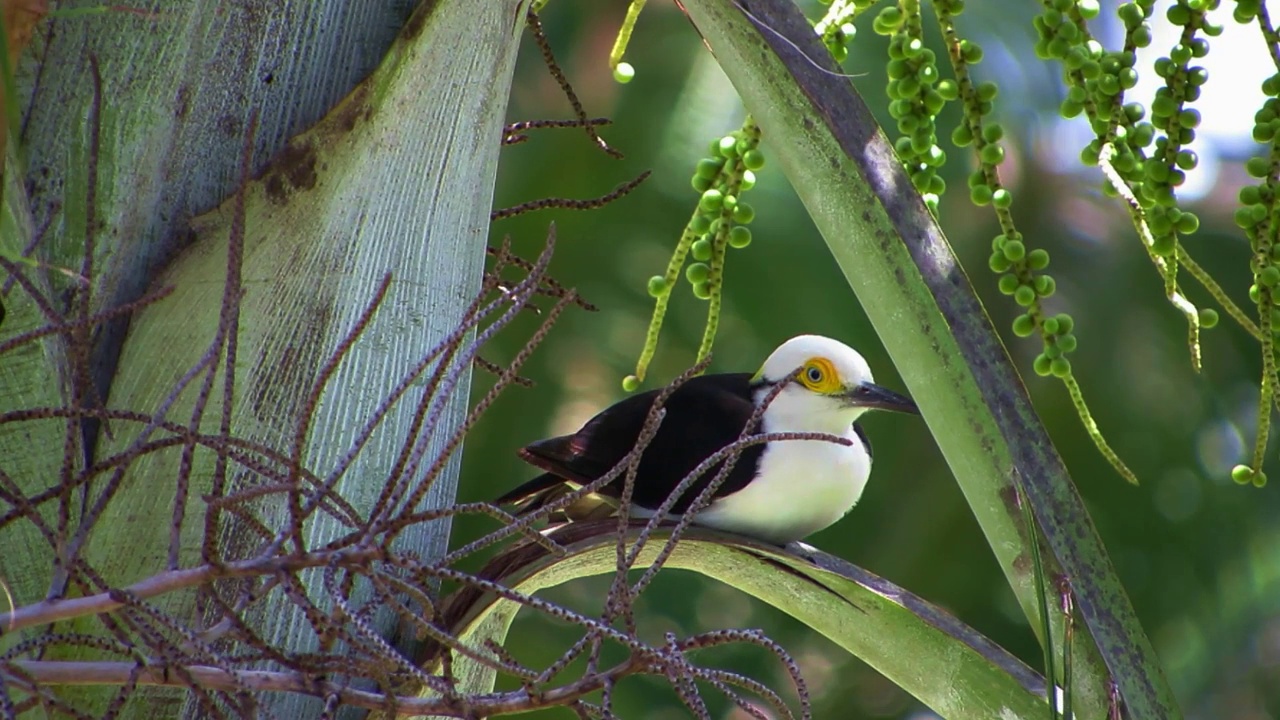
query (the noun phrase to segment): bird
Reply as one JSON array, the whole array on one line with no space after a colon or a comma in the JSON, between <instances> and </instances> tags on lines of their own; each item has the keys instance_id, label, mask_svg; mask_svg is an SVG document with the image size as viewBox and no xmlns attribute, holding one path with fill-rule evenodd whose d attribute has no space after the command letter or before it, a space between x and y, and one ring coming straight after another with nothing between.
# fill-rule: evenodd
<instances>
[{"instance_id":1,"label":"bird","mask_svg":"<svg viewBox=\"0 0 1280 720\"><path fill-rule=\"evenodd\" d=\"M756 408L773 394L755 433L809 432L845 437L847 444L818 439L772 441L747 447L712 497L691 523L779 545L802 539L839 521L858 502L871 472L872 446L857 422L870 409L920 414L911 398L875 384L868 363L856 350L837 340L817 335L798 335L777 346L756 373L703 374L679 384L662 405L667 413L640 458L633 485L630 517L651 517L683 479L704 460L739 439ZM627 397L597 414L575 433L534 442L519 451L521 459L545 472L493 501L499 506L514 505L517 517L531 513L606 475L634 448L659 389ZM551 517L574 522L615 515L625 483L625 472L593 494L581 498ZM684 514L722 466L716 463L679 497L669 512L674 519Z\"/></svg>"}]
</instances>

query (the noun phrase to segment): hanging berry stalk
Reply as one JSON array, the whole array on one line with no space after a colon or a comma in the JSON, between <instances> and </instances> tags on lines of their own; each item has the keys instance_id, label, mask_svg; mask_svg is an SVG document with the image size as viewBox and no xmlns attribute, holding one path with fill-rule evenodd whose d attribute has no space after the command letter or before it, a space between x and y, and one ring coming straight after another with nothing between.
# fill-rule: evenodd
<instances>
[{"instance_id":1,"label":"hanging berry stalk","mask_svg":"<svg viewBox=\"0 0 1280 720\"><path fill-rule=\"evenodd\" d=\"M635 373L626 377L623 382L624 390L633 391L639 387L655 352L661 328L670 297L688 255L692 255L693 262L684 271L695 297L709 301L707 320L697 359L702 361L710 352L718 326L727 248L741 249L750 244L752 237L748 225L755 217L754 208L739 198L756 183L755 171L763 167L765 158L759 149L760 130L749 116L741 129L712 142L709 148L709 156L698 161L691 183L694 190L700 193L698 204L686 226L664 274L650 278L647 291L655 298L655 307Z\"/></svg>"}]
</instances>

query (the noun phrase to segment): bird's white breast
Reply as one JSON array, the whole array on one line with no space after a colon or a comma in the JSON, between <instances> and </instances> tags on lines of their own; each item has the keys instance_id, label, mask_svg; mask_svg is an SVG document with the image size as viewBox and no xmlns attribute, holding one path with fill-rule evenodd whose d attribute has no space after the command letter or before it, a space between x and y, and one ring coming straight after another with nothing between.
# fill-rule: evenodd
<instances>
[{"instance_id":1,"label":"bird's white breast","mask_svg":"<svg viewBox=\"0 0 1280 720\"><path fill-rule=\"evenodd\" d=\"M861 440L850 427L845 436L854 443L849 446L818 440L792 440L770 442L762 454L757 475L744 489L715 501L695 519L697 524L756 537L780 544L800 539L831 525L841 518L855 505L863 491L870 472L871 459Z\"/></svg>"}]
</instances>

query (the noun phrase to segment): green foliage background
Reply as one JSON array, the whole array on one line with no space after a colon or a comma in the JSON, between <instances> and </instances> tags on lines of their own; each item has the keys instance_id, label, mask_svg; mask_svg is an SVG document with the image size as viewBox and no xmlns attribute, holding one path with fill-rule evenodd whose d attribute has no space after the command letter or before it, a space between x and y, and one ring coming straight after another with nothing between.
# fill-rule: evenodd
<instances>
[{"instance_id":1,"label":"green foliage background","mask_svg":"<svg viewBox=\"0 0 1280 720\"><path fill-rule=\"evenodd\" d=\"M1231 483L1230 467L1246 460L1256 422L1258 344L1227 319L1204 335L1204 373L1190 369L1184 318L1171 307L1122 207L1099 193L1096 172L1050 165L1077 152L1048 153L1063 136L1048 132L1059 100L1059 68L1034 58L1030 7L972 5L961 24L987 51L977 77L1002 84L995 115L1007 129L1004 180L1016 197L1015 214L1029 246L1049 249L1058 290L1046 309L1073 313L1080 344L1072 365L1105 436L1143 482L1126 485L1092 447L1060 382L1036 377L1029 367L1041 344L1006 332L1017 306L999 292L985 262L998 227L990 210L971 206L964 186L970 158L946 141L948 190L940 206L940 222L1000 328L1097 524L1188 717L1280 719L1280 497L1273 485L1260 490ZM459 500L489 499L533 474L515 455L518 446L570 430L622 395L621 379L634 369L652 306L645 281L661 271L698 197L687 182L708 141L740 126L743 115L734 93L684 17L669 3L653 3L642 16L627 56L639 72L631 85L615 85L605 62L625 4L556 0L543 14L544 27L589 116L612 117L602 135L628 158L609 159L579 130L545 130L504 152L496 202L499 207L548 196L597 197L648 168L655 174L631 196L592 212L548 211L498 222L492 235L512 234L515 249L532 257L553 219L560 237L552 274L600 307L600 313L568 312L525 368L538 387L509 389L467 439ZM944 607L1038 668L1041 654L927 428L917 419L882 414L864 423L877 451L874 476L859 506L844 520L809 542L885 576ZM767 165L748 199L757 209L753 245L728 257L725 306L711 371L754 371L772 348L795 333L820 333L843 339L863 351L883 385L904 388L851 292L780 171ZM801 661L820 718L931 718L929 712L875 672L781 614L717 584L674 572L659 580L641 601L641 633L762 626ZM1203 224L1185 245L1242 306L1249 281L1247 241L1231 222L1243 157L1226 158L1215 190L1191 205ZM707 308L681 282L645 387L659 386L693 362ZM568 104L527 41L511 104L510 121L570 117ZM884 39L871 33L865 16L845 67L865 99L885 121ZM508 645L518 659L546 664L574 639L570 631L529 615L517 621ZM662 682L631 681L615 695L621 717L674 718L687 715ZM760 652L708 656L779 686L785 674ZM607 586L599 579L560 589L554 598L586 610L596 610ZM490 346L489 355L508 357L536 325L531 315ZM468 519L458 523L458 543L475 536L490 521ZM746 717L740 710L718 703L718 717ZM956 118L943 116L939 136L946 138ZM486 391L489 380L479 374L474 393Z\"/></svg>"}]
</instances>

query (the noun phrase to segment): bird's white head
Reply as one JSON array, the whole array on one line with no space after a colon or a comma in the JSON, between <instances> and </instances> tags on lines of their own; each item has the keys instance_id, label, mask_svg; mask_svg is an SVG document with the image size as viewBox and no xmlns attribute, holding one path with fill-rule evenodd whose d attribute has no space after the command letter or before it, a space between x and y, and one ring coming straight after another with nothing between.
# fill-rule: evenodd
<instances>
[{"instance_id":1,"label":"bird's white head","mask_svg":"<svg viewBox=\"0 0 1280 720\"><path fill-rule=\"evenodd\" d=\"M838 340L816 335L801 335L787 340L768 357L753 380L765 387L757 395L758 401L767 396L768 389L780 382L788 383L773 400L765 415L774 430L784 427L792 431L811 431L844 434L860 415L871 408L916 413L916 405L909 398L874 384L869 366L858 352Z\"/></svg>"}]
</instances>

